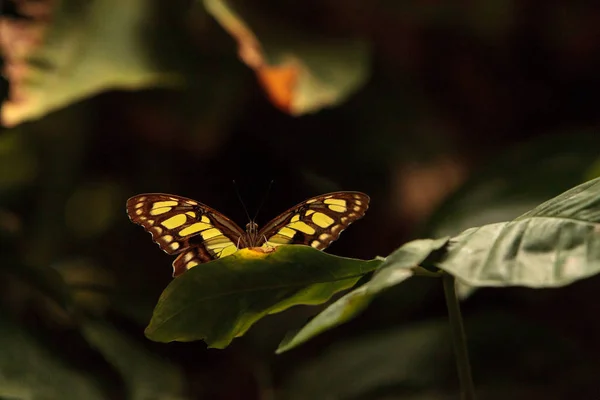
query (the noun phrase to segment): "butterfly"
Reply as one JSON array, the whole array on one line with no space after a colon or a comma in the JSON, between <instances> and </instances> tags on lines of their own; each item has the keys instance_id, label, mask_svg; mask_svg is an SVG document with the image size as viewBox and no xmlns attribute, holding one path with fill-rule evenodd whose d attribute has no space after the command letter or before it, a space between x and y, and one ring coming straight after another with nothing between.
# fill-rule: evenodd
<instances>
[{"instance_id":1,"label":"butterfly","mask_svg":"<svg viewBox=\"0 0 600 400\"><path fill-rule=\"evenodd\" d=\"M353 222L363 217L368 208L370 198L365 193L349 191L341 191L321 195L306 200L287 210L269 222L260 231L255 221L250 221L244 230L226 216L214 209L197 201L176 195L157 193L147 193L134 196L127 200L127 213L131 221L141 226L152 235L152 239L168 254L178 255L173 264L173 276L177 277L189 269L206 262L231 255L241 248L266 246L274 248L286 244L303 244L321 250L326 248L339 237L340 233Z\"/></svg>"}]
</instances>

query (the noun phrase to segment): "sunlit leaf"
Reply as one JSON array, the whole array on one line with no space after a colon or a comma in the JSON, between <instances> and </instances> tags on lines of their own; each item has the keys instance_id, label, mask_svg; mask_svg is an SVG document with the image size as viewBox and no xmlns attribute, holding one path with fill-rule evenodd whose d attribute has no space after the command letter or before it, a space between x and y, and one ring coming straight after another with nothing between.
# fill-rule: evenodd
<instances>
[{"instance_id":1,"label":"sunlit leaf","mask_svg":"<svg viewBox=\"0 0 600 400\"><path fill-rule=\"evenodd\" d=\"M364 83L368 75L369 53L367 45L364 41L352 39L338 39L334 40L286 31L278 31L276 20L271 24L265 24L257 20L253 24L249 23L255 10L241 12L235 8L232 1L220 0L204 0L205 7L215 18L238 42L238 54L242 61L256 72L257 77L274 105L292 115L301 115L339 104L343 101Z\"/></svg>"},{"instance_id":2,"label":"sunlit leaf","mask_svg":"<svg viewBox=\"0 0 600 400\"><path fill-rule=\"evenodd\" d=\"M369 282L346 294L328 307L313 319L292 337L286 338L277 349L277 353L285 352L299 345L324 332L351 320L357 316L366 308L376 295L382 291L399 284L414 275L411 268L416 267L435 251L446 245L449 238L434 240L429 239L417 240L407 243L391 254L382 264Z\"/></svg>"},{"instance_id":3,"label":"sunlit leaf","mask_svg":"<svg viewBox=\"0 0 600 400\"><path fill-rule=\"evenodd\" d=\"M335 293L351 287L364 275L380 266L381 260L365 261L334 256L307 246L293 245L279 246L275 252L266 253L252 249L243 249L230 256L197 266L172 281L160 297L149 325L146 329L146 337L159 342L205 340L209 347L224 348L236 337L243 335L254 323L264 316L282 311L295 305L314 305L324 303Z\"/></svg>"},{"instance_id":4,"label":"sunlit leaf","mask_svg":"<svg viewBox=\"0 0 600 400\"><path fill-rule=\"evenodd\" d=\"M509 286L514 285L534 287L554 287L563 286L600 272L600 178L582 184L542 204L511 222L492 224L470 229L453 238L448 247L448 254L436 265L470 285L477 286Z\"/></svg>"},{"instance_id":5,"label":"sunlit leaf","mask_svg":"<svg viewBox=\"0 0 600 400\"><path fill-rule=\"evenodd\" d=\"M150 43L153 21L152 13L156 11L156 3L143 0L96 0L82 3L74 0L65 0L56 2L42 2L36 7L29 7L24 3L16 8L29 19L1 18L2 52L6 60L4 72L10 82L9 100L2 107L2 124L9 126L40 117L52 111L91 95L109 89L136 89L149 86L173 84L177 78L151 58Z\"/></svg>"},{"instance_id":6,"label":"sunlit leaf","mask_svg":"<svg viewBox=\"0 0 600 400\"><path fill-rule=\"evenodd\" d=\"M166 361L160 359L105 322L98 320L86 320L82 325L82 332L91 345L104 355L107 361L111 363L121 374L128 388L128 399L137 400L143 400L152 398L170 400L182 399L183 377L180 370Z\"/></svg>"}]
</instances>

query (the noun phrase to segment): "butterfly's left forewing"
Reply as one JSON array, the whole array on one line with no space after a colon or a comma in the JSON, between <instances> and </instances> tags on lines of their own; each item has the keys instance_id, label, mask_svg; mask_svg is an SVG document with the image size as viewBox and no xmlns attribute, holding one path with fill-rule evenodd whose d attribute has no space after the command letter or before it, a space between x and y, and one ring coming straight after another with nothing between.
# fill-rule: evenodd
<instances>
[{"instance_id":1,"label":"butterfly's left forewing","mask_svg":"<svg viewBox=\"0 0 600 400\"><path fill-rule=\"evenodd\" d=\"M276 247L283 244L301 244L308 245L320 250L327 248L333 241L337 240L341 232L353 222L363 217L368 208L370 199L366 194L359 192L346 192L336 192L314 197L294 206L271 221L258 233L262 243Z\"/></svg>"},{"instance_id":2,"label":"butterfly's left forewing","mask_svg":"<svg viewBox=\"0 0 600 400\"><path fill-rule=\"evenodd\" d=\"M173 263L174 272L173 276L177 276L196 265L229 255L236 251L238 242L244 233L234 222L217 211L205 205L194 200L179 196L157 193L135 195L127 201L127 212L131 221L144 227L152 236L153 241L159 245L162 250L169 254L179 254Z\"/></svg>"}]
</instances>

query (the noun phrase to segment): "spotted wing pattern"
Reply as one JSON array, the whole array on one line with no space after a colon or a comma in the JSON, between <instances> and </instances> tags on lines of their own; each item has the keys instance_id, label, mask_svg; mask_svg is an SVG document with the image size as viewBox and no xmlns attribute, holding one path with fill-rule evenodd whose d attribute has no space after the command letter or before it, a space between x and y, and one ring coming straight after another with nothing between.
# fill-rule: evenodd
<instances>
[{"instance_id":1,"label":"spotted wing pattern","mask_svg":"<svg viewBox=\"0 0 600 400\"><path fill-rule=\"evenodd\" d=\"M340 191L317 196L307 200L291 208L272 220L258 233L259 239L259 244L266 244L275 247L285 244L300 244L309 245L320 250L327 248L332 242L338 239L342 231L348 227L351 223L363 217L368 208L370 197L360 192Z\"/></svg>"},{"instance_id":2,"label":"spotted wing pattern","mask_svg":"<svg viewBox=\"0 0 600 400\"><path fill-rule=\"evenodd\" d=\"M187 270L199 264L232 254L237 250L238 244L245 234L241 228L227 217L215 210L194 200L179 196L159 193L147 193L131 197L127 202L127 212L131 221L144 227L152 236L153 241L159 245L162 250L169 254L179 254L173 263L174 272L172 276L178 276Z\"/></svg>"}]
</instances>

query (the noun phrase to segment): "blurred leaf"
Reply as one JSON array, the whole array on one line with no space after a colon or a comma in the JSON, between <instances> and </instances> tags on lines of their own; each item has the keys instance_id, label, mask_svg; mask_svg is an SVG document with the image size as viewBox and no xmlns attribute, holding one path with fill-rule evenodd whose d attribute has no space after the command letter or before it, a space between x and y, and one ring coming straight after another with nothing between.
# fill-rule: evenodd
<instances>
[{"instance_id":1,"label":"blurred leaf","mask_svg":"<svg viewBox=\"0 0 600 400\"><path fill-rule=\"evenodd\" d=\"M38 169L38 164L34 151L34 147L27 143L27 138L21 130L17 129L13 129L2 132L0 136L0 192L17 186L31 183L36 176Z\"/></svg>"},{"instance_id":2,"label":"blurred leaf","mask_svg":"<svg viewBox=\"0 0 600 400\"><path fill-rule=\"evenodd\" d=\"M119 195L119 189L114 183L108 182L99 182L91 183L87 182L75 190L75 191L66 204L66 224L80 237L87 237L100 234L110 227L116 216L121 210L122 199Z\"/></svg>"},{"instance_id":3,"label":"blurred leaf","mask_svg":"<svg viewBox=\"0 0 600 400\"><path fill-rule=\"evenodd\" d=\"M82 333L93 346L121 373L128 388L128 399L135 400L145 400L154 399L169 400L182 399L183 379L181 371L166 361L158 358L150 353L108 324L99 320L87 320L82 325Z\"/></svg>"},{"instance_id":4,"label":"blurred leaf","mask_svg":"<svg viewBox=\"0 0 600 400\"><path fill-rule=\"evenodd\" d=\"M114 291L115 283L115 279L110 270L100 267L93 259L85 258L79 258L73 257L53 264L53 266L61 275L68 286L75 305L80 309L95 315L101 315L105 313L109 307L111 299L109 295Z\"/></svg>"},{"instance_id":5,"label":"blurred leaf","mask_svg":"<svg viewBox=\"0 0 600 400\"><path fill-rule=\"evenodd\" d=\"M345 295L332 304L314 318L297 333L292 337L288 337L280 345L276 353L282 353L291 349L330 329L349 321L359 315L369 304L376 295L382 291L399 284L414 275L411 269L422 262L433 252L445 246L450 238L445 238L437 240L426 239L413 241L405 244L386 258L370 281Z\"/></svg>"},{"instance_id":6,"label":"blurred leaf","mask_svg":"<svg viewBox=\"0 0 600 400\"><path fill-rule=\"evenodd\" d=\"M7 66L4 71L10 82L9 100L2 106L2 122L7 126L13 126L24 121L38 118L52 111L102 91L115 88L136 89L158 85L173 85L177 80L174 74L166 71L151 57L149 34L155 28L153 18L157 3L143 0L132 0L124 2L117 0L96 0L89 2L64 0L57 2L43 2L37 7L29 7L24 3L17 3L17 10L29 19L3 18L2 50Z\"/></svg>"},{"instance_id":7,"label":"blurred leaf","mask_svg":"<svg viewBox=\"0 0 600 400\"><path fill-rule=\"evenodd\" d=\"M10 256L3 256L0 260L0 268L9 274L15 276L24 283L33 287L54 301L64 309L69 309L72 304L72 298L69 289L60 275L55 269L50 267L24 263Z\"/></svg>"},{"instance_id":8,"label":"blurred leaf","mask_svg":"<svg viewBox=\"0 0 600 400\"><path fill-rule=\"evenodd\" d=\"M508 151L471 179L442 205L430 219L422 236L434 236L455 235L470 227L511 220L549 198L569 189L587 179L591 179L599 175L592 167L598 163L598 148L600 144L600 138L596 132L582 132L549 136L545 135Z\"/></svg>"},{"instance_id":9,"label":"blurred leaf","mask_svg":"<svg viewBox=\"0 0 600 400\"><path fill-rule=\"evenodd\" d=\"M243 249L230 256L197 266L172 281L160 297L149 325L146 329L146 334L149 339L159 342L205 340L209 347L224 348L236 337L241 336L257 321L264 316L282 311L295 305L314 305L324 303L335 293L351 287L365 274L375 269L382 262L378 260L367 261L338 257L302 245L285 245L277 248L275 252L267 253L252 249Z\"/></svg>"},{"instance_id":10,"label":"blurred leaf","mask_svg":"<svg viewBox=\"0 0 600 400\"><path fill-rule=\"evenodd\" d=\"M552 287L563 286L599 273L600 267L600 177L574 188L542 204L511 222L498 223L470 229L453 238L450 242L447 255L435 265L470 285L477 286L509 286L514 285L534 287Z\"/></svg>"},{"instance_id":11,"label":"blurred leaf","mask_svg":"<svg viewBox=\"0 0 600 400\"><path fill-rule=\"evenodd\" d=\"M283 111L295 116L318 111L323 108L338 105L366 82L368 74L369 52L365 41L350 39L340 39L332 40L312 35L291 33L288 28L278 32L276 27L281 22L271 21L267 22L256 19L256 11L240 12L232 5L234 1L218 0L204 0L205 7L214 17L238 42L238 54L244 63L254 70L273 104ZM254 24L250 23L253 15L255 19Z\"/></svg>"},{"instance_id":12,"label":"blurred leaf","mask_svg":"<svg viewBox=\"0 0 600 400\"><path fill-rule=\"evenodd\" d=\"M318 358L314 358L299 367L283 385L285 400L320 398L324 399L436 399L457 398L455 362L449 335L447 319L436 319L338 342L325 349ZM467 334L472 352L472 361L478 385L478 399L503 399L493 393L517 382L523 392L559 393L563 396L547 397L553 399L566 398L557 389L568 387L579 368L590 362L583 357L582 351L560 336L537 325L508 313L499 313L487 310L466 320ZM446 396L448 392L453 393L452 397ZM550 384L553 390L546 390ZM528 399L521 395L518 399ZM593 381L594 376L586 378Z\"/></svg>"},{"instance_id":13,"label":"blurred leaf","mask_svg":"<svg viewBox=\"0 0 600 400\"><path fill-rule=\"evenodd\" d=\"M23 329L17 326L0 312L0 346L2 350L0 354L0 397L11 399L36 399L93 400L106 398L98 390L94 381L79 370L67 365L53 353L46 349Z\"/></svg>"}]
</instances>

